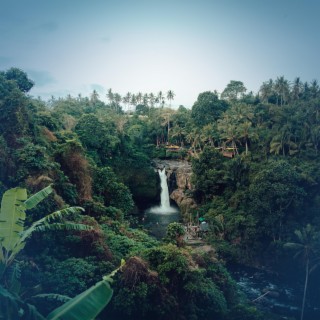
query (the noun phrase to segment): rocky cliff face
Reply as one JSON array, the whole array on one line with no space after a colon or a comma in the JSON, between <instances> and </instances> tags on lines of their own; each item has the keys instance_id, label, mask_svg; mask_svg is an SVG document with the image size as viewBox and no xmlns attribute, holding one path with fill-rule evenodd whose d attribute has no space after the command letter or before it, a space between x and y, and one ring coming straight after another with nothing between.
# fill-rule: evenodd
<instances>
[{"instance_id":1,"label":"rocky cliff face","mask_svg":"<svg viewBox=\"0 0 320 320\"><path fill-rule=\"evenodd\" d=\"M196 203L192 197L192 189L191 178L192 170L191 165L188 161L168 160L154 160L154 167L157 169L161 169L165 167L167 173L170 198L176 202L180 209L181 214L184 220L188 220L188 214L192 209L197 207Z\"/></svg>"}]
</instances>

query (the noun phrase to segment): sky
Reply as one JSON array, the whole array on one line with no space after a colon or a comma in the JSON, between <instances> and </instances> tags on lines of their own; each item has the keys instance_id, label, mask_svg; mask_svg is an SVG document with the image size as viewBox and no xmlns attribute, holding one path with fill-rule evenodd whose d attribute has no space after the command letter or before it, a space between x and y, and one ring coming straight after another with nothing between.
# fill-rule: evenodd
<instances>
[{"instance_id":1,"label":"sky","mask_svg":"<svg viewBox=\"0 0 320 320\"><path fill-rule=\"evenodd\" d=\"M14 66L24 70L36 84L29 94L46 100L52 96L63 97L69 94L76 96L80 93L87 97L95 89L104 101L108 89L121 94L142 92L146 93L173 90L176 96L171 105L191 107L201 92L217 90L220 94L231 80L242 81L247 89L256 93L264 81L282 76L291 81L298 76L304 81L320 80L319 54L320 50L320 0L0 0L0 70L4 71Z\"/></svg>"}]
</instances>

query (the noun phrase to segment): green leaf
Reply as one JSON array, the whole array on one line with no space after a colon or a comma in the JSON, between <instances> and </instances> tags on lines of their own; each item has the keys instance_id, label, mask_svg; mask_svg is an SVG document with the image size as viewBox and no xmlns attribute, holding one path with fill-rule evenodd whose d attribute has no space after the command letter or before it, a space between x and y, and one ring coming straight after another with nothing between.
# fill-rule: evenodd
<instances>
[{"instance_id":1,"label":"green leaf","mask_svg":"<svg viewBox=\"0 0 320 320\"><path fill-rule=\"evenodd\" d=\"M294 243L288 242L289 243L285 243L284 246L284 247L289 249L300 250L304 248L304 246L303 245L298 243Z\"/></svg>"},{"instance_id":2,"label":"green leaf","mask_svg":"<svg viewBox=\"0 0 320 320\"><path fill-rule=\"evenodd\" d=\"M63 209L52 213L37 221L31 225L28 229L23 232L20 241L19 246L22 242L23 244L27 238L31 236L33 232L38 231L40 231L42 227L44 230L44 225L48 225L51 222L59 218L72 214L77 213L80 211L84 211L84 209L80 207L70 207Z\"/></svg>"},{"instance_id":3,"label":"green leaf","mask_svg":"<svg viewBox=\"0 0 320 320\"><path fill-rule=\"evenodd\" d=\"M21 273L20 265L17 263L15 263L9 270L8 275L9 273L9 278L8 283L10 292L18 295L20 291L21 285L20 281Z\"/></svg>"},{"instance_id":4,"label":"green leaf","mask_svg":"<svg viewBox=\"0 0 320 320\"><path fill-rule=\"evenodd\" d=\"M8 291L0 285L0 319L14 319L37 320L46 320L41 314L39 314L35 307L23 302L19 298Z\"/></svg>"},{"instance_id":5,"label":"green leaf","mask_svg":"<svg viewBox=\"0 0 320 320\"><path fill-rule=\"evenodd\" d=\"M69 231L89 231L93 229L93 227L87 225L75 223L65 222L67 223L60 223L44 224L40 226L36 227L34 231L42 231L40 232L47 231L57 231L55 230L62 231L60 230Z\"/></svg>"},{"instance_id":6,"label":"green leaf","mask_svg":"<svg viewBox=\"0 0 320 320\"><path fill-rule=\"evenodd\" d=\"M26 189L19 188L15 188L9 190L4 193L1 204L0 219L0 242L1 246L0 249L4 248L8 252L16 251L15 247L20 238L20 233L23 231L25 218L26 218L25 209L23 205L23 201L27 199ZM0 259L4 259L3 255L1 255Z\"/></svg>"},{"instance_id":7,"label":"green leaf","mask_svg":"<svg viewBox=\"0 0 320 320\"><path fill-rule=\"evenodd\" d=\"M47 320L79 320L77 319L86 320L91 320L95 318L104 308L109 302L113 294L113 291L107 281L103 280L92 287L77 296L56 309L47 316Z\"/></svg>"},{"instance_id":8,"label":"green leaf","mask_svg":"<svg viewBox=\"0 0 320 320\"><path fill-rule=\"evenodd\" d=\"M27 199L24 203L25 208L27 209L31 209L33 208L39 203L46 198L49 194L53 192L53 190L51 186L49 186L41 190Z\"/></svg>"},{"instance_id":9,"label":"green leaf","mask_svg":"<svg viewBox=\"0 0 320 320\"><path fill-rule=\"evenodd\" d=\"M40 294L33 296L32 295L32 299L45 299L50 301L54 301L58 302L63 303L67 302L71 300L71 298L67 296L53 293L49 293L47 294Z\"/></svg>"},{"instance_id":10,"label":"green leaf","mask_svg":"<svg viewBox=\"0 0 320 320\"><path fill-rule=\"evenodd\" d=\"M113 281L113 279L112 279L115 274L125 265L125 260L123 259L121 259L121 262L120 267L116 269L109 274L103 277L103 280L108 281L106 282L112 283Z\"/></svg>"}]
</instances>

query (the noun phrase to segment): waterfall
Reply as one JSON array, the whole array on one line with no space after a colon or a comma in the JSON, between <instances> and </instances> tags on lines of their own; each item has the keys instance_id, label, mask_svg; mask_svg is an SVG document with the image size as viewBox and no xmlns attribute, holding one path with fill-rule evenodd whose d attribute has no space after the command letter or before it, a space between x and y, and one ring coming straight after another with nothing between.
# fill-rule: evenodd
<instances>
[{"instance_id":1,"label":"waterfall","mask_svg":"<svg viewBox=\"0 0 320 320\"><path fill-rule=\"evenodd\" d=\"M160 179L161 187L161 192L160 197L161 203L160 201L160 206L153 207L149 209L149 212L154 213L175 213L179 210L175 207L171 207L170 205L169 188L168 190L167 178L165 168L161 169L163 170L159 169L158 171Z\"/></svg>"},{"instance_id":2,"label":"waterfall","mask_svg":"<svg viewBox=\"0 0 320 320\"><path fill-rule=\"evenodd\" d=\"M161 185L161 192L160 199L161 197L160 209L164 211L165 212L169 210L170 210L170 202L168 186L167 182L167 178L165 168L163 168L163 170L158 169Z\"/></svg>"}]
</instances>

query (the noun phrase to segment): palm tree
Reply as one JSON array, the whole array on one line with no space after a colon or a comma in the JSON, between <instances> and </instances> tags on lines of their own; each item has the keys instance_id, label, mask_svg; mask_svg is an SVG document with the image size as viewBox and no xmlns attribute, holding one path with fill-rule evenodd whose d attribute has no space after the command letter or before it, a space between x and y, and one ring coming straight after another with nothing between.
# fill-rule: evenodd
<instances>
[{"instance_id":1,"label":"palm tree","mask_svg":"<svg viewBox=\"0 0 320 320\"><path fill-rule=\"evenodd\" d=\"M280 151L282 151L282 155L285 156L287 152L290 156L298 152L298 147L297 143L294 142L294 136L292 132L293 131L292 124L293 123L288 122L284 124L283 124L277 129L278 133L273 137L270 143L270 153L280 154Z\"/></svg>"},{"instance_id":2,"label":"palm tree","mask_svg":"<svg viewBox=\"0 0 320 320\"><path fill-rule=\"evenodd\" d=\"M134 110L137 104L137 98L135 94L132 94L131 97L130 103L133 107Z\"/></svg>"},{"instance_id":3,"label":"palm tree","mask_svg":"<svg viewBox=\"0 0 320 320\"><path fill-rule=\"evenodd\" d=\"M233 149L234 155L238 153L237 143L239 143L239 138L238 125L234 117L226 112L221 119L218 120L217 128L219 132L221 137L224 141L224 146L227 146L227 144L231 144L231 148Z\"/></svg>"},{"instance_id":4,"label":"palm tree","mask_svg":"<svg viewBox=\"0 0 320 320\"><path fill-rule=\"evenodd\" d=\"M149 97L150 106L153 107L154 107L156 97L155 96L153 93L150 93L148 99Z\"/></svg>"},{"instance_id":5,"label":"palm tree","mask_svg":"<svg viewBox=\"0 0 320 320\"><path fill-rule=\"evenodd\" d=\"M120 94L119 93L115 93L114 96L114 100L118 105L122 100L122 98Z\"/></svg>"},{"instance_id":6,"label":"palm tree","mask_svg":"<svg viewBox=\"0 0 320 320\"><path fill-rule=\"evenodd\" d=\"M97 91L95 90L93 90L92 94L91 92L90 100L93 104L97 103L99 99L99 95Z\"/></svg>"},{"instance_id":7,"label":"palm tree","mask_svg":"<svg viewBox=\"0 0 320 320\"><path fill-rule=\"evenodd\" d=\"M164 97L162 91L159 91L158 95L157 96L159 104L159 107L161 103L163 108L164 103Z\"/></svg>"},{"instance_id":8,"label":"palm tree","mask_svg":"<svg viewBox=\"0 0 320 320\"><path fill-rule=\"evenodd\" d=\"M172 90L169 90L167 93L167 98L170 102L170 108L171 106L171 101L174 100L175 94Z\"/></svg>"},{"instance_id":9,"label":"palm tree","mask_svg":"<svg viewBox=\"0 0 320 320\"><path fill-rule=\"evenodd\" d=\"M149 96L146 92L146 94L144 94L142 100L144 105L147 107L149 102Z\"/></svg>"},{"instance_id":10,"label":"palm tree","mask_svg":"<svg viewBox=\"0 0 320 320\"><path fill-rule=\"evenodd\" d=\"M155 96L155 104L159 104L160 102L159 97L157 96Z\"/></svg>"},{"instance_id":11,"label":"palm tree","mask_svg":"<svg viewBox=\"0 0 320 320\"><path fill-rule=\"evenodd\" d=\"M169 144L170 136L170 116L175 112L171 109L167 109L167 107L164 111L166 112L162 112L162 118L163 120L161 124L163 126L167 126L167 141Z\"/></svg>"},{"instance_id":12,"label":"palm tree","mask_svg":"<svg viewBox=\"0 0 320 320\"><path fill-rule=\"evenodd\" d=\"M136 94L136 100L138 104L141 104L143 100L143 94L141 92L138 92L137 96Z\"/></svg>"},{"instance_id":13,"label":"palm tree","mask_svg":"<svg viewBox=\"0 0 320 320\"><path fill-rule=\"evenodd\" d=\"M319 265L319 256L316 255L319 253L319 232L316 232L314 227L309 224L301 230L296 230L295 234L299 242L289 242L285 244L285 247L290 248L296 251L294 258L302 258L303 263L305 266L305 279L302 304L300 320L303 320L306 298L307 289L308 285L309 277L310 273Z\"/></svg>"},{"instance_id":14,"label":"palm tree","mask_svg":"<svg viewBox=\"0 0 320 320\"><path fill-rule=\"evenodd\" d=\"M275 135L270 143L270 153L275 153L273 154L279 155L282 150L283 155L285 155L285 151L283 139L281 135Z\"/></svg>"},{"instance_id":15,"label":"palm tree","mask_svg":"<svg viewBox=\"0 0 320 320\"><path fill-rule=\"evenodd\" d=\"M298 100L300 97L302 93L303 89L303 84L298 76L294 81L293 84L291 92L291 96L292 100Z\"/></svg>"},{"instance_id":16,"label":"palm tree","mask_svg":"<svg viewBox=\"0 0 320 320\"><path fill-rule=\"evenodd\" d=\"M201 133L199 129L197 128L193 128L186 136L186 140L190 145L194 155L197 156L198 156L197 151L197 147L201 153L202 150L201 145Z\"/></svg>"},{"instance_id":17,"label":"palm tree","mask_svg":"<svg viewBox=\"0 0 320 320\"><path fill-rule=\"evenodd\" d=\"M129 105L131 101L131 94L132 93L128 92L127 93L122 99L122 101L126 104L127 108L127 111L129 111Z\"/></svg>"},{"instance_id":18,"label":"palm tree","mask_svg":"<svg viewBox=\"0 0 320 320\"><path fill-rule=\"evenodd\" d=\"M276 79L274 88L277 94L280 98L280 104L281 106L287 102L289 95L289 82L283 77L285 76L281 76Z\"/></svg>"},{"instance_id":19,"label":"palm tree","mask_svg":"<svg viewBox=\"0 0 320 320\"><path fill-rule=\"evenodd\" d=\"M180 145L182 148L184 145L184 137L186 134L185 128L182 127L177 124L172 128L171 133L171 137L173 138L177 138L177 141Z\"/></svg>"},{"instance_id":20,"label":"palm tree","mask_svg":"<svg viewBox=\"0 0 320 320\"><path fill-rule=\"evenodd\" d=\"M107 95L106 95L109 101L109 103L115 102L114 101L114 92L113 94L111 87L109 90L108 88L108 92Z\"/></svg>"},{"instance_id":21,"label":"palm tree","mask_svg":"<svg viewBox=\"0 0 320 320\"><path fill-rule=\"evenodd\" d=\"M252 127L252 123L250 121L246 121L239 124L238 130L240 135L240 139L243 139L245 144L245 153L247 156L249 149L248 145L250 141L251 140L256 140L258 139L258 135L257 134Z\"/></svg>"},{"instance_id":22,"label":"palm tree","mask_svg":"<svg viewBox=\"0 0 320 320\"><path fill-rule=\"evenodd\" d=\"M214 143L217 137L217 133L216 128L213 124L207 124L202 128L201 139L204 144L210 143L208 144L212 147L214 147Z\"/></svg>"},{"instance_id":23,"label":"palm tree","mask_svg":"<svg viewBox=\"0 0 320 320\"><path fill-rule=\"evenodd\" d=\"M312 99L313 98L317 98L317 97L319 94L319 87L318 82L317 80L313 80L311 83L310 90Z\"/></svg>"},{"instance_id":24,"label":"palm tree","mask_svg":"<svg viewBox=\"0 0 320 320\"><path fill-rule=\"evenodd\" d=\"M309 82L305 82L303 86L303 95L302 95L304 100L309 100L311 96L311 92L310 87L308 83Z\"/></svg>"},{"instance_id":25,"label":"palm tree","mask_svg":"<svg viewBox=\"0 0 320 320\"><path fill-rule=\"evenodd\" d=\"M271 78L268 82L264 82L260 88L259 92L260 96L262 102L268 102L270 97L274 94L274 84L272 79Z\"/></svg>"}]
</instances>

